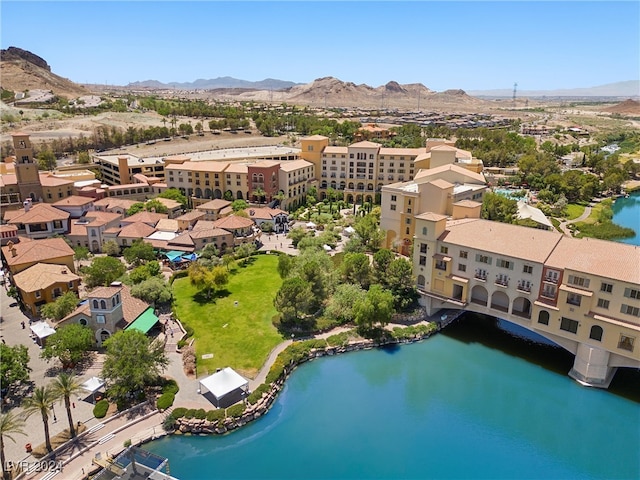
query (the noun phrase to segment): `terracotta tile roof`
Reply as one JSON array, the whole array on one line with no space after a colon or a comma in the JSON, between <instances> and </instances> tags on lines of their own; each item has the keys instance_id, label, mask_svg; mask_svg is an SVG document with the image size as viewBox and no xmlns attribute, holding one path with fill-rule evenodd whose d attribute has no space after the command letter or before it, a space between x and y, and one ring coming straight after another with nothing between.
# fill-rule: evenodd
<instances>
[{"instance_id":1,"label":"terracotta tile roof","mask_svg":"<svg viewBox=\"0 0 640 480\"><path fill-rule=\"evenodd\" d=\"M57 207L58 206L82 206L94 202L94 198L88 197L73 195L66 198L53 203L52 205Z\"/></svg>"},{"instance_id":2,"label":"terracotta tile roof","mask_svg":"<svg viewBox=\"0 0 640 480\"><path fill-rule=\"evenodd\" d=\"M99 226L107 224L122 218L122 215L117 213L97 211L92 211L85 214L84 218L90 221L89 222L88 226Z\"/></svg>"},{"instance_id":3,"label":"terracotta tile roof","mask_svg":"<svg viewBox=\"0 0 640 480\"><path fill-rule=\"evenodd\" d=\"M176 219L162 219L155 226L156 230L168 232L175 232L179 230L178 223Z\"/></svg>"},{"instance_id":4,"label":"terracotta tile roof","mask_svg":"<svg viewBox=\"0 0 640 480\"><path fill-rule=\"evenodd\" d=\"M445 172L453 172L463 177L466 177L465 181L469 179L473 180L474 183L486 183L485 177L481 174L476 173L454 164L447 164L435 168L420 170L414 177L414 181L417 183L422 183L428 181L434 177L439 178Z\"/></svg>"},{"instance_id":5,"label":"terracotta tile roof","mask_svg":"<svg viewBox=\"0 0 640 480\"><path fill-rule=\"evenodd\" d=\"M0 232L17 232L18 228L14 225L0 225Z\"/></svg>"},{"instance_id":6,"label":"terracotta tile roof","mask_svg":"<svg viewBox=\"0 0 640 480\"><path fill-rule=\"evenodd\" d=\"M382 155L403 155L412 157L427 153L425 148L403 148L381 147L379 154Z\"/></svg>"},{"instance_id":7,"label":"terracotta tile roof","mask_svg":"<svg viewBox=\"0 0 640 480\"><path fill-rule=\"evenodd\" d=\"M230 216L219 219L213 222L217 228L222 228L228 230L232 230L246 228L251 227L255 223L250 219L234 215L230 215Z\"/></svg>"},{"instance_id":8,"label":"terracotta tile roof","mask_svg":"<svg viewBox=\"0 0 640 480\"><path fill-rule=\"evenodd\" d=\"M222 208L219 213L222 216L230 215L233 213L233 209L231 206L227 206L227 207Z\"/></svg>"},{"instance_id":9,"label":"terracotta tile roof","mask_svg":"<svg viewBox=\"0 0 640 480\"><path fill-rule=\"evenodd\" d=\"M453 205L457 206L468 207L474 208L482 205L482 203L471 200L460 200L462 201L455 202Z\"/></svg>"},{"instance_id":10,"label":"terracotta tile roof","mask_svg":"<svg viewBox=\"0 0 640 480\"><path fill-rule=\"evenodd\" d=\"M156 225L159 220L168 218L168 214L164 214L142 211L131 216L123 218L122 224L129 223L134 223L139 222L146 223L150 225Z\"/></svg>"},{"instance_id":11,"label":"terracotta tile roof","mask_svg":"<svg viewBox=\"0 0 640 480\"><path fill-rule=\"evenodd\" d=\"M172 199L160 197L157 197L152 200L157 200L165 206L170 210L177 208L181 206L180 202L177 201Z\"/></svg>"},{"instance_id":12,"label":"terracotta tile roof","mask_svg":"<svg viewBox=\"0 0 640 480\"><path fill-rule=\"evenodd\" d=\"M219 228L202 228L188 232L192 239L211 238L228 236L233 235L229 231Z\"/></svg>"},{"instance_id":13,"label":"terracotta tile roof","mask_svg":"<svg viewBox=\"0 0 640 480\"><path fill-rule=\"evenodd\" d=\"M176 237L172 240L167 243L170 245L179 245L192 247L195 245L194 244L193 240L189 234L189 233L191 233L186 231Z\"/></svg>"},{"instance_id":14,"label":"terracotta tile roof","mask_svg":"<svg viewBox=\"0 0 640 480\"><path fill-rule=\"evenodd\" d=\"M289 172L297 170L304 168L312 167L313 165L312 163L305 160L293 160L289 161L284 161L280 162L280 168L282 171Z\"/></svg>"},{"instance_id":15,"label":"terracotta tile roof","mask_svg":"<svg viewBox=\"0 0 640 480\"><path fill-rule=\"evenodd\" d=\"M136 222L122 227L118 236L120 238L143 238L152 234L156 229L146 223L140 222Z\"/></svg>"},{"instance_id":16,"label":"terracotta tile roof","mask_svg":"<svg viewBox=\"0 0 640 480\"><path fill-rule=\"evenodd\" d=\"M325 154L344 154L348 153L348 147L340 146L329 146L325 147L322 153Z\"/></svg>"},{"instance_id":17,"label":"terracotta tile roof","mask_svg":"<svg viewBox=\"0 0 640 480\"><path fill-rule=\"evenodd\" d=\"M218 210L230 205L232 202L221 199L215 199L200 205L195 208L201 210Z\"/></svg>"},{"instance_id":18,"label":"terracotta tile roof","mask_svg":"<svg viewBox=\"0 0 640 480\"><path fill-rule=\"evenodd\" d=\"M109 209L119 207L119 208L128 209L133 205L138 202L132 200L126 199L105 198L94 202L94 206L104 207L102 208Z\"/></svg>"},{"instance_id":19,"label":"terracotta tile roof","mask_svg":"<svg viewBox=\"0 0 640 480\"><path fill-rule=\"evenodd\" d=\"M266 207L261 207L259 208L250 208L243 210L248 214L250 218L267 219L272 219L276 216L284 214L285 215L289 215L285 211L278 209L274 209Z\"/></svg>"},{"instance_id":20,"label":"terracotta tile roof","mask_svg":"<svg viewBox=\"0 0 640 480\"><path fill-rule=\"evenodd\" d=\"M227 173L246 174L248 171L248 167L246 163L229 163L227 168L225 169L225 173Z\"/></svg>"},{"instance_id":21,"label":"terracotta tile roof","mask_svg":"<svg viewBox=\"0 0 640 480\"><path fill-rule=\"evenodd\" d=\"M14 281L17 287L26 292L34 292L39 290L46 289L58 283L65 283L80 280L79 276L69 270L69 268L65 265L38 263L13 276Z\"/></svg>"},{"instance_id":22,"label":"terracotta tile roof","mask_svg":"<svg viewBox=\"0 0 640 480\"><path fill-rule=\"evenodd\" d=\"M176 220L183 220L187 221L196 220L202 218L207 215L206 214L206 213L201 211L195 210L191 211L177 217L176 216Z\"/></svg>"},{"instance_id":23,"label":"terracotta tile roof","mask_svg":"<svg viewBox=\"0 0 640 480\"><path fill-rule=\"evenodd\" d=\"M549 231L479 219L465 219L448 222L445 232L440 236L439 240L451 244L463 246L484 251L498 255L541 263L544 263L563 236L557 232Z\"/></svg>"},{"instance_id":24,"label":"terracotta tile roof","mask_svg":"<svg viewBox=\"0 0 640 480\"><path fill-rule=\"evenodd\" d=\"M448 218L447 215L444 215L431 212L427 212L415 216L416 219L422 219L432 221L439 221Z\"/></svg>"},{"instance_id":25,"label":"terracotta tile roof","mask_svg":"<svg viewBox=\"0 0 640 480\"><path fill-rule=\"evenodd\" d=\"M89 293L88 298L110 298L117 293L120 292L124 320L128 325L142 314L150 306L145 302L132 296L129 289L125 284L118 287L99 287ZM58 323L61 323L71 318L82 314L86 316L90 316L90 304L88 301Z\"/></svg>"},{"instance_id":26,"label":"terracotta tile roof","mask_svg":"<svg viewBox=\"0 0 640 480\"><path fill-rule=\"evenodd\" d=\"M73 180L68 180L57 177L50 173L46 174L40 173L40 182L43 187L54 187L68 185L72 185L74 184Z\"/></svg>"},{"instance_id":27,"label":"terracotta tile roof","mask_svg":"<svg viewBox=\"0 0 640 480\"><path fill-rule=\"evenodd\" d=\"M70 246L61 238L52 238L48 239L26 241L22 241L13 245L17 255L13 256L8 245L1 248L6 261L10 265L18 265L26 263L35 263L61 257L73 256L74 252Z\"/></svg>"},{"instance_id":28,"label":"terracotta tile roof","mask_svg":"<svg viewBox=\"0 0 640 480\"><path fill-rule=\"evenodd\" d=\"M121 227L117 227L113 226L115 227L111 227L105 230L104 233L111 234L116 234L120 232L121 231Z\"/></svg>"},{"instance_id":29,"label":"terracotta tile roof","mask_svg":"<svg viewBox=\"0 0 640 480\"><path fill-rule=\"evenodd\" d=\"M167 165L165 168L166 171L170 171L174 170L179 171L190 171L205 172L222 173L229 164L226 162L221 162L213 160L208 161L188 161L181 164L175 164Z\"/></svg>"},{"instance_id":30,"label":"terracotta tile roof","mask_svg":"<svg viewBox=\"0 0 640 480\"><path fill-rule=\"evenodd\" d=\"M320 140L328 140L328 137L327 137L317 134L314 135L302 138L302 140L311 140L315 141Z\"/></svg>"},{"instance_id":31,"label":"terracotta tile roof","mask_svg":"<svg viewBox=\"0 0 640 480\"><path fill-rule=\"evenodd\" d=\"M354 143L350 145L349 144L349 148L374 148L379 149L383 146L380 144L374 142L366 141L362 141L360 142Z\"/></svg>"},{"instance_id":32,"label":"terracotta tile roof","mask_svg":"<svg viewBox=\"0 0 640 480\"><path fill-rule=\"evenodd\" d=\"M427 183L429 183L437 187L437 188L444 189L450 188L454 186L454 184L442 179L437 179L430 182Z\"/></svg>"},{"instance_id":33,"label":"terracotta tile roof","mask_svg":"<svg viewBox=\"0 0 640 480\"><path fill-rule=\"evenodd\" d=\"M574 271L636 284L640 284L640 247L623 243L587 238L578 239L564 236L559 244L552 253L547 261L548 266L560 269L569 269Z\"/></svg>"},{"instance_id":34,"label":"terracotta tile roof","mask_svg":"<svg viewBox=\"0 0 640 480\"><path fill-rule=\"evenodd\" d=\"M23 209L11 212L5 212L5 220L8 220L8 223L17 224L22 224L45 223L57 220L65 220L69 218L70 214L49 204L39 203L31 206L27 212ZM7 218L7 213L11 217L9 221ZM17 214L13 212L18 212Z\"/></svg>"}]
</instances>

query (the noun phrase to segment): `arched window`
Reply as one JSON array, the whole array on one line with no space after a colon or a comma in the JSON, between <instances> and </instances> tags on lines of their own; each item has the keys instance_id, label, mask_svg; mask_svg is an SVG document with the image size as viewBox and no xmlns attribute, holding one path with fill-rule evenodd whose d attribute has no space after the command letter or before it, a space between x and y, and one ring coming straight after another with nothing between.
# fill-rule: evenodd
<instances>
[{"instance_id":1,"label":"arched window","mask_svg":"<svg viewBox=\"0 0 640 480\"><path fill-rule=\"evenodd\" d=\"M99 307L99 305L98 300L93 300L93 308L98 309Z\"/></svg>"},{"instance_id":2,"label":"arched window","mask_svg":"<svg viewBox=\"0 0 640 480\"><path fill-rule=\"evenodd\" d=\"M100 308L106 310L107 307L106 302L105 300L101 300L100 303Z\"/></svg>"},{"instance_id":3,"label":"arched window","mask_svg":"<svg viewBox=\"0 0 640 480\"><path fill-rule=\"evenodd\" d=\"M427 227L423 227L422 230L422 234L423 236L427 236Z\"/></svg>"},{"instance_id":4,"label":"arched window","mask_svg":"<svg viewBox=\"0 0 640 480\"><path fill-rule=\"evenodd\" d=\"M595 325L591 327L589 338L597 341L601 341L602 339L603 331L602 327Z\"/></svg>"},{"instance_id":5,"label":"arched window","mask_svg":"<svg viewBox=\"0 0 640 480\"><path fill-rule=\"evenodd\" d=\"M116 305L116 297L113 297L112 300L112 307L115 307Z\"/></svg>"},{"instance_id":6,"label":"arched window","mask_svg":"<svg viewBox=\"0 0 640 480\"><path fill-rule=\"evenodd\" d=\"M549 313L546 311L543 310L539 312L538 319L538 323L546 325L549 325Z\"/></svg>"},{"instance_id":7,"label":"arched window","mask_svg":"<svg viewBox=\"0 0 640 480\"><path fill-rule=\"evenodd\" d=\"M417 279L417 283L419 287L424 287L425 285L425 277L422 275L418 275Z\"/></svg>"}]
</instances>

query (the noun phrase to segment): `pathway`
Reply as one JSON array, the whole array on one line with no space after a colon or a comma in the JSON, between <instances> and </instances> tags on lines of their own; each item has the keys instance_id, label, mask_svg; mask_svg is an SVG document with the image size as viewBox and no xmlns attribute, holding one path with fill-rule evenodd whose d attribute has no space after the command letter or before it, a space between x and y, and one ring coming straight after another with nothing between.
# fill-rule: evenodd
<instances>
[{"instance_id":1,"label":"pathway","mask_svg":"<svg viewBox=\"0 0 640 480\"><path fill-rule=\"evenodd\" d=\"M584 212L578 217L572 220L568 220L562 221L559 225L559 227L566 236L572 236L571 232L568 228L568 224L580 222L586 220L590 215L592 210L592 206L586 206Z\"/></svg>"}]
</instances>

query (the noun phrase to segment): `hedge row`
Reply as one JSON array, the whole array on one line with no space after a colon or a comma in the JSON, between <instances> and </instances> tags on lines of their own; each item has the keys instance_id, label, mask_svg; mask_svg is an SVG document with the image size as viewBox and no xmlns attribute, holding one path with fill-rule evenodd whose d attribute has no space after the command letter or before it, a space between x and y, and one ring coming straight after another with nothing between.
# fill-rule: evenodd
<instances>
[{"instance_id":1,"label":"hedge row","mask_svg":"<svg viewBox=\"0 0 640 480\"><path fill-rule=\"evenodd\" d=\"M157 408L160 410L165 410L171 406L172 406L175 400L175 394L171 392L164 392L157 400Z\"/></svg>"}]
</instances>

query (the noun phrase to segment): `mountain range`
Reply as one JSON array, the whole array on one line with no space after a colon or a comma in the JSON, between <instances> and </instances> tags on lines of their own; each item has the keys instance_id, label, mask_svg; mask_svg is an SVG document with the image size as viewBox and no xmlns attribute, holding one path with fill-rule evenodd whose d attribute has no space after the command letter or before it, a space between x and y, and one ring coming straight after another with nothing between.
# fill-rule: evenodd
<instances>
[{"instance_id":1,"label":"mountain range","mask_svg":"<svg viewBox=\"0 0 640 480\"><path fill-rule=\"evenodd\" d=\"M192 82L175 82L163 83L156 80L148 80L129 83L126 87L131 88L177 89L184 90L231 88L253 89L262 90L279 90L289 88L298 85L294 82L286 81L269 78L259 81L250 81L233 78L233 77L226 76L212 79L198 79Z\"/></svg>"}]
</instances>

